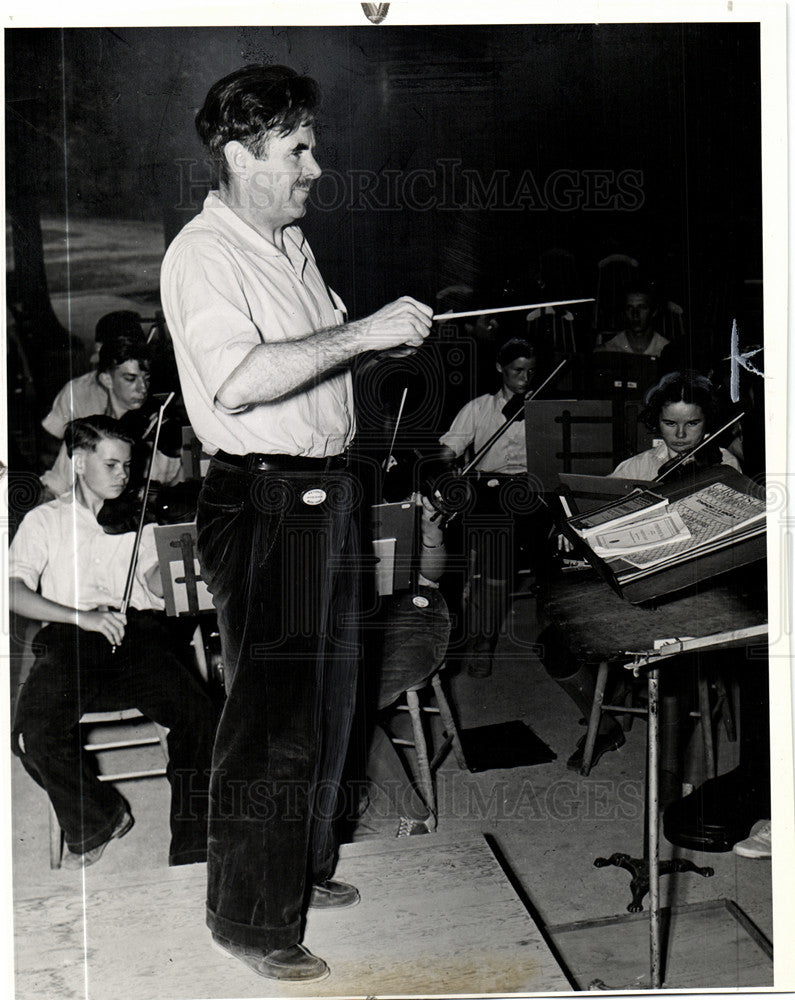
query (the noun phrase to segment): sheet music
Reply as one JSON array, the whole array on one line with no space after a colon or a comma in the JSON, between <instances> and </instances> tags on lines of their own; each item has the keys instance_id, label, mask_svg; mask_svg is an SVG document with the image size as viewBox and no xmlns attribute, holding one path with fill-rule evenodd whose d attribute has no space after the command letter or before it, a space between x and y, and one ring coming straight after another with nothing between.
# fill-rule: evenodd
<instances>
[{"instance_id":1,"label":"sheet music","mask_svg":"<svg viewBox=\"0 0 795 1000\"><path fill-rule=\"evenodd\" d=\"M626 557L626 561L639 568L649 567L730 534L765 518L765 501L736 490L722 483L715 483L695 493L672 503L668 509L680 515L690 533L690 539L657 546Z\"/></svg>"},{"instance_id":2,"label":"sheet music","mask_svg":"<svg viewBox=\"0 0 795 1000\"><path fill-rule=\"evenodd\" d=\"M627 552L673 545L677 542L689 540L690 535L680 515L674 513L650 518L624 525L614 530L592 535L589 541L592 549L600 556L608 558L622 555Z\"/></svg>"}]
</instances>

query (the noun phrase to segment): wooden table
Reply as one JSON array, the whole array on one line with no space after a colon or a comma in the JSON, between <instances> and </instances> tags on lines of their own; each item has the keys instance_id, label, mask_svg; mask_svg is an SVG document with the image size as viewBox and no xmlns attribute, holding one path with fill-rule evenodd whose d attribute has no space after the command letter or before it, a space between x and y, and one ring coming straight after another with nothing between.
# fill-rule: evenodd
<instances>
[{"instance_id":1,"label":"wooden table","mask_svg":"<svg viewBox=\"0 0 795 1000\"><path fill-rule=\"evenodd\" d=\"M652 989L662 988L662 977L659 887L659 667L666 661L685 652L764 644L767 633L766 593L764 586L764 563L717 581L709 581L649 606L630 605L591 571L555 582L541 600L544 617L565 635L568 648L580 662L601 663L617 662L646 673L648 694L646 830L646 855L649 867L650 924L650 969Z\"/></svg>"}]
</instances>

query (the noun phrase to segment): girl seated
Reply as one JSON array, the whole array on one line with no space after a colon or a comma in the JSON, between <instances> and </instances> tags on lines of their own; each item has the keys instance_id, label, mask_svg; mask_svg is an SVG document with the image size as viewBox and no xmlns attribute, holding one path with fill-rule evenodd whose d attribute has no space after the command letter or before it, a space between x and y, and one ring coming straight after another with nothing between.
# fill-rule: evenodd
<instances>
[{"instance_id":1,"label":"girl seated","mask_svg":"<svg viewBox=\"0 0 795 1000\"><path fill-rule=\"evenodd\" d=\"M640 418L652 433L658 433L661 440L651 448L620 463L610 475L630 479L653 480L664 471L665 466L675 463L692 452L719 426L718 417L719 403L710 379L693 371L670 372L646 393ZM715 444L706 444L691 459L686 459L681 468L686 469L696 465L701 468L724 463L738 470L740 466L734 455Z\"/></svg>"},{"instance_id":2,"label":"girl seated","mask_svg":"<svg viewBox=\"0 0 795 1000\"><path fill-rule=\"evenodd\" d=\"M659 434L661 440L651 448L620 463L610 475L617 477L651 481L685 458L678 470L680 474L721 464L740 470L734 455L710 441L693 454L715 428L720 427L718 397L709 379L693 371L669 373L647 392L640 418L651 431ZM589 716L594 695L595 675L590 665L572 662L566 654L565 637L556 634L554 627L548 627L538 639L545 649L542 660L547 671L571 698L585 717ZM662 751L663 801L673 798L680 783L679 736L684 700L675 690L663 699L662 724L670 733ZM603 712L593 754L592 767L606 752L618 749L626 742L620 725L611 715ZM586 737L582 736L566 765L573 770L581 770Z\"/></svg>"}]
</instances>

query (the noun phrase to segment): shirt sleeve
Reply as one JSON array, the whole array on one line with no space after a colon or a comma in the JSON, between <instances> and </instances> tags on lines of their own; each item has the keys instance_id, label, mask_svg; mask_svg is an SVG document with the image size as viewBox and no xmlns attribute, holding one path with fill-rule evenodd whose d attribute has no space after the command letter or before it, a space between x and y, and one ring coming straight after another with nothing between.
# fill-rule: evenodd
<instances>
[{"instance_id":1,"label":"shirt sleeve","mask_svg":"<svg viewBox=\"0 0 795 1000\"><path fill-rule=\"evenodd\" d=\"M42 427L49 433L59 439L63 439L66 426L72 418L71 412L69 387L71 383L67 383L58 393L55 398L50 412L42 421Z\"/></svg>"},{"instance_id":2,"label":"shirt sleeve","mask_svg":"<svg viewBox=\"0 0 795 1000\"><path fill-rule=\"evenodd\" d=\"M742 471L741 466L737 457L727 450L723 448L720 448L721 459L721 463L731 467L738 471Z\"/></svg>"},{"instance_id":3,"label":"shirt sleeve","mask_svg":"<svg viewBox=\"0 0 795 1000\"><path fill-rule=\"evenodd\" d=\"M69 457L66 449L66 445L62 444L52 468L40 476L42 484L50 489L54 496L59 496L72 486L72 461Z\"/></svg>"},{"instance_id":4,"label":"shirt sleeve","mask_svg":"<svg viewBox=\"0 0 795 1000\"><path fill-rule=\"evenodd\" d=\"M165 258L163 278L171 309L178 315L180 329L172 329L172 335L186 353L197 373L211 405L228 412L216 402L216 394L226 380L253 348L264 341L252 320L238 270L223 248L208 240L185 243Z\"/></svg>"},{"instance_id":5,"label":"shirt sleeve","mask_svg":"<svg viewBox=\"0 0 795 1000\"><path fill-rule=\"evenodd\" d=\"M9 551L9 578L20 578L32 591L37 591L42 574L47 565L49 558L47 542L49 532L40 508L28 513L23 520L12 541Z\"/></svg>"},{"instance_id":6,"label":"shirt sleeve","mask_svg":"<svg viewBox=\"0 0 795 1000\"><path fill-rule=\"evenodd\" d=\"M439 439L440 443L450 448L456 456L460 456L474 442L477 426L477 400L470 400L459 412L454 419L449 430Z\"/></svg>"}]
</instances>

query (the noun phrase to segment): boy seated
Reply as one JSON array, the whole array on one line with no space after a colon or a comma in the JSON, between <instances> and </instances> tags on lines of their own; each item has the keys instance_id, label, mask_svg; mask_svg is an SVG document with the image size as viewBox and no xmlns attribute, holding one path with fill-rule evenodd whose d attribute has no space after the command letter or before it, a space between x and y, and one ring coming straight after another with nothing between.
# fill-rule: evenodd
<instances>
[{"instance_id":1,"label":"boy seated","mask_svg":"<svg viewBox=\"0 0 795 1000\"><path fill-rule=\"evenodd\" d=\"M140 314L131 311L121 310L103 315L96 324L95 333L94 352L91 359L92 370L67 382L57 394L47 415L42 421L43 430L59 441L63 440L66 427L71 420L83 416L106 412L109 403L108 390L96 370L102 348L121 337L133 338L144 342Z\"/></svg>"},{"instance_id":2,"label":"boy seated","mask_svg":"<svg viewBox=\"0 0 795 1000\"><path fill-rule=\"evenodd\" d=\"M144 527L127 615L120 612L135 538L134 533L105 534L96 517L104 501L119 496L128 482L132 442L111 416L99 415L72 421L64 437L74 472L74 490L27 513L12 542L9 555L10 607L18 615L45 623L33 642L39 652L19 696L12 731L12 749L26 769L48 794L67 841L63 867L82 868L97 862L110 840L124 836L134 824L126 802L110 783L101 783L90 767L77 737L78 721L85 711L136 707L149 718L167 728L171 790L171 865L199 862L206 859L207 787L216 715L209 698L179 660L162 611L163 599L152 526Z\"/></svg>"},{"instance_id":3,"label":"boy seated","mask_svg":"<svg viewBox=\"0 0 795 1000\"><path fill-rule=\"evenodd\" d=\"M94 409L72 409L74 419L101 413L114 417L133 440L130 493L135 493L143 478L150 459L158 404L149 394L151 359L151 352L143 337L119 334L103 343L100 351L96 379L105 396L103 404ZM180 472L181 428L167 418L161 429L157 453L153 457L153 479L164 483L172 481ZM45 499L55 498L71 488L72 469L66 446L62 445L54 463L40 478L46 488ZM86 399L86 405L91 407L91 401Z\"/></svg>"}]
</instances>

